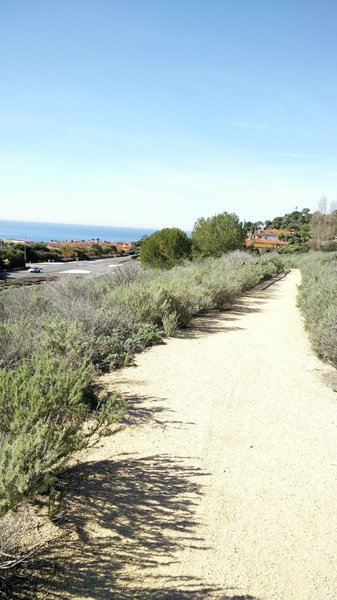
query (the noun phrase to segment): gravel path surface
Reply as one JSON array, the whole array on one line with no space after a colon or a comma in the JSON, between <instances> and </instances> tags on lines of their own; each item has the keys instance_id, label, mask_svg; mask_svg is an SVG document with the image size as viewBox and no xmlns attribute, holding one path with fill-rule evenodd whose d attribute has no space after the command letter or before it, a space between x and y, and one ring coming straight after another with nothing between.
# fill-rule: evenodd
<instances>
[{"instance_id":1,"label":"gravel path surface","mask_svg":"<svg viewBox=\"0 0 337 600\"><path fill-rule=\"evenodd\" d=\"M337 416L336 371L318 360L311 351L296 304L296 293L300 278L299 271L292 271L287 277L265 289L256 290L239 300L230 312L195 319L193 327L137 357L136 366L105 377L107 385L125 392L130 402L129 425L96 448L72 472L73 490L66 501L71 535L63 552L67 567L61 577L63 589L57 583L49 598L141 599L296 600L335 600L337 596L337 492Z\"/></svg>"}]
</instances>

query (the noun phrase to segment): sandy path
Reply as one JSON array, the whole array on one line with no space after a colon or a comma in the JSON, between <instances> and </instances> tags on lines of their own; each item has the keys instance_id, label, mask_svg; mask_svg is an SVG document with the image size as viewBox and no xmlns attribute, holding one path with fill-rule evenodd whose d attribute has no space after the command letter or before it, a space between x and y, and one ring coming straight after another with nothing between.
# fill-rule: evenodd
<instances>
[{"instance_id":1,"label":"sandy path","mask_svg":"<svg viewBox=\"0 0 337 600\"><path fill-rule=\"evenodd\" d=\"M63 551L66 566L59 583L40 579L38 587L51 598L183 599L262 600L331 600L337 598L337 492L337 396L331 386L336 371L320 362L311 351L295 301L299 272L293 271L286 278L263 291L255 291L239 301L232 311L210 318L198 318L194 326L176 338L137 357L137 366L106 377L108 384L123 391L130 399L129 427L108 439L71 472L72 494L68 494L67 508L72 536Z\"/></svg>"}]
</instances>

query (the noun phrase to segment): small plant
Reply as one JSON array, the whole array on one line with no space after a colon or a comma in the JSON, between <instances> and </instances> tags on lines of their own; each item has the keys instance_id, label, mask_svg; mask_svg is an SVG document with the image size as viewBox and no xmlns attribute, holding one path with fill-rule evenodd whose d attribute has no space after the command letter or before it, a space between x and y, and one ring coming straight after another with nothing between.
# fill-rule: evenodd
<instances>
[{"instance_id":1,"label":"small plant","mask_svg":"<svg viewBox=\"0 0 337 600\"><path fill-rule=\"evenodd\" d=\"M61 494L60 490L58 490L53 485L50 489L48 497L48 518L52 521L53 521L59 516L61 509L62 503L61 498Z\"/></svg>"},{"instance_id":2,"label":"small plant","mask_svg":"<svg viewBox=\"0 0 337 600\"><path fill-rule=\"evenodd\" d=\"M163 326L164 332L166 337L173 337L177 331L178 327L178 319L176 313L171 313L163 317Z\"/></svg>"}]
</instances>

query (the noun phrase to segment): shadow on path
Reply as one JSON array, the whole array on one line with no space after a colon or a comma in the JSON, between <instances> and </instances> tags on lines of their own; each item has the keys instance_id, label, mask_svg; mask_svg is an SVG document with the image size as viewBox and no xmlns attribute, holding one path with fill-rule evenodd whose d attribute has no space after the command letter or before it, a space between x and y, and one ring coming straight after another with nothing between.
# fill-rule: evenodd
<instances>
[{"instance_id":1,"label":"shadow on path","mask_svg":"<svg viewBox=\"0 0 337 600\"><path fill-rule=\"evenodd\" d=\"M187 429L189 425L193 425L194 423L186 420L182 421L171 417L175 414L175 411L164 405L160 405L158 401L165 402L166 398L160 398L148 396L134 395L124 394L127 401L127 410L124 418L123 423L127 425L138 425L150 422L157 425L163 430L167 428L178 428L181 430Z\"/></svg>"},{"instance_id":2,"label":"shadow on path","mask_svg":"<svg viewBox=\"0 0 337 600\"><path fill-rule=\"evenodd\" d=\"M222 600L257 600L250 596L228 595L227 590L222 590L195 577L158 576L157 566L165 570L165 566L176 563L175 551L193 547L202 553L207 549L202 538L198 537L195 511L208 476L195 466L186 466L186 459L174 460L166 455L156 455L135 459L124 453L116 461L106 460L81 464L67 470L63 482L63 515L60 527L64 535L37 560L31 578L21 580L13 599L28 600L37 598L46 600L75 598L105 600L109 599L124 600L185 600L215 598Z\"/></svg>"},{"instance_id":3,"label":"shadow on path","mask_svg":"<svg viewBox=\"0 0 337 600\"><path fill-rule=\"evenodd\" d=\"M253 302L248 298L245 297L236 301L228 310L212 312L197 316L185 328L178 331L175 337L183 339L195 338L217 333L225 333L233 331L241 331L243 327L234 325L236 321L245 314L260 312L264 304L264 300L259 298Z\"/></svg>"},{"instance_id":4,"label":"shadow on path","mask_svg":"<svg viewBox=\"0 0 337 600\"><path fill-rule=\"evenodd\" d=\"M195 508L202 494L207 475L194 466L187 466L185 459L175 460L166 455L158 455L135 459L126 454L118 457L117 461L105 460L80 464L67 470L64 477L62 493L63 497L62 517L60 528L64 535L37 560L30 579L22 579L14 598L25 600L36 598L55 599L71 598L120 599L175 599L206 598L212 593L217 592L217 588L192 578L159 577L158 586L152 584L156 579L156 567L176 562L174 551L193 547L202 552L208 549L196 533L198 523L195 517ZM217 597L229 600L234 598L224 595ZM151 586L147 585L147 578L151 579Z\"/></svg>"},{"instance_id":5,"label":"shadow on path","mask_svg":"<svg viewBox=\"0 0 337 600\"><path fill-rule=\"evenodd\" d=\"M287 275L287 273L279 277L275 277L260 283L254 288L245 292L243 296L239 297L227 310L211 312L195 317L188 326L177 333L176 337L183 339L194 338L214 333L224 333L230 331L241 330L244 328L233 325L227 326L227 322L235 321L243 315L247 314L260 312L264 306L265 302L273 298L277 297L277 288L272 286Z\"/></svg>"}]
</instances>

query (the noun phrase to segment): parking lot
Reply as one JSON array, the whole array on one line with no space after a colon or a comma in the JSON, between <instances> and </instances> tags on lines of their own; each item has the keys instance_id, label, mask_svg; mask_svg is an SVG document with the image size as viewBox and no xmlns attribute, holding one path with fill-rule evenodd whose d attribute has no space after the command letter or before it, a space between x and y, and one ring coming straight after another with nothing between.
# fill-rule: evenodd
<instances>
[{"instance_id":1,"label":"parking lot","mask_svg":"<svg viewBox=\"0 0 337 600\"><path fill-rule=\"evenodd\" d=\"M119 269L124 267L131 262L131 257L118 257L114 258L109 258L87 261L55 262L51 262L27 264L27 268L8 272L1 272L0 275L8 280L15 279L34 279L44 277L48 279L76 277L77 278L89 278L101 276L112 273L115 269ZM37 266L41 272L29 272L29 267ZM135 264L136 260L131 263Z\"/></svg>"}]
</instances>

